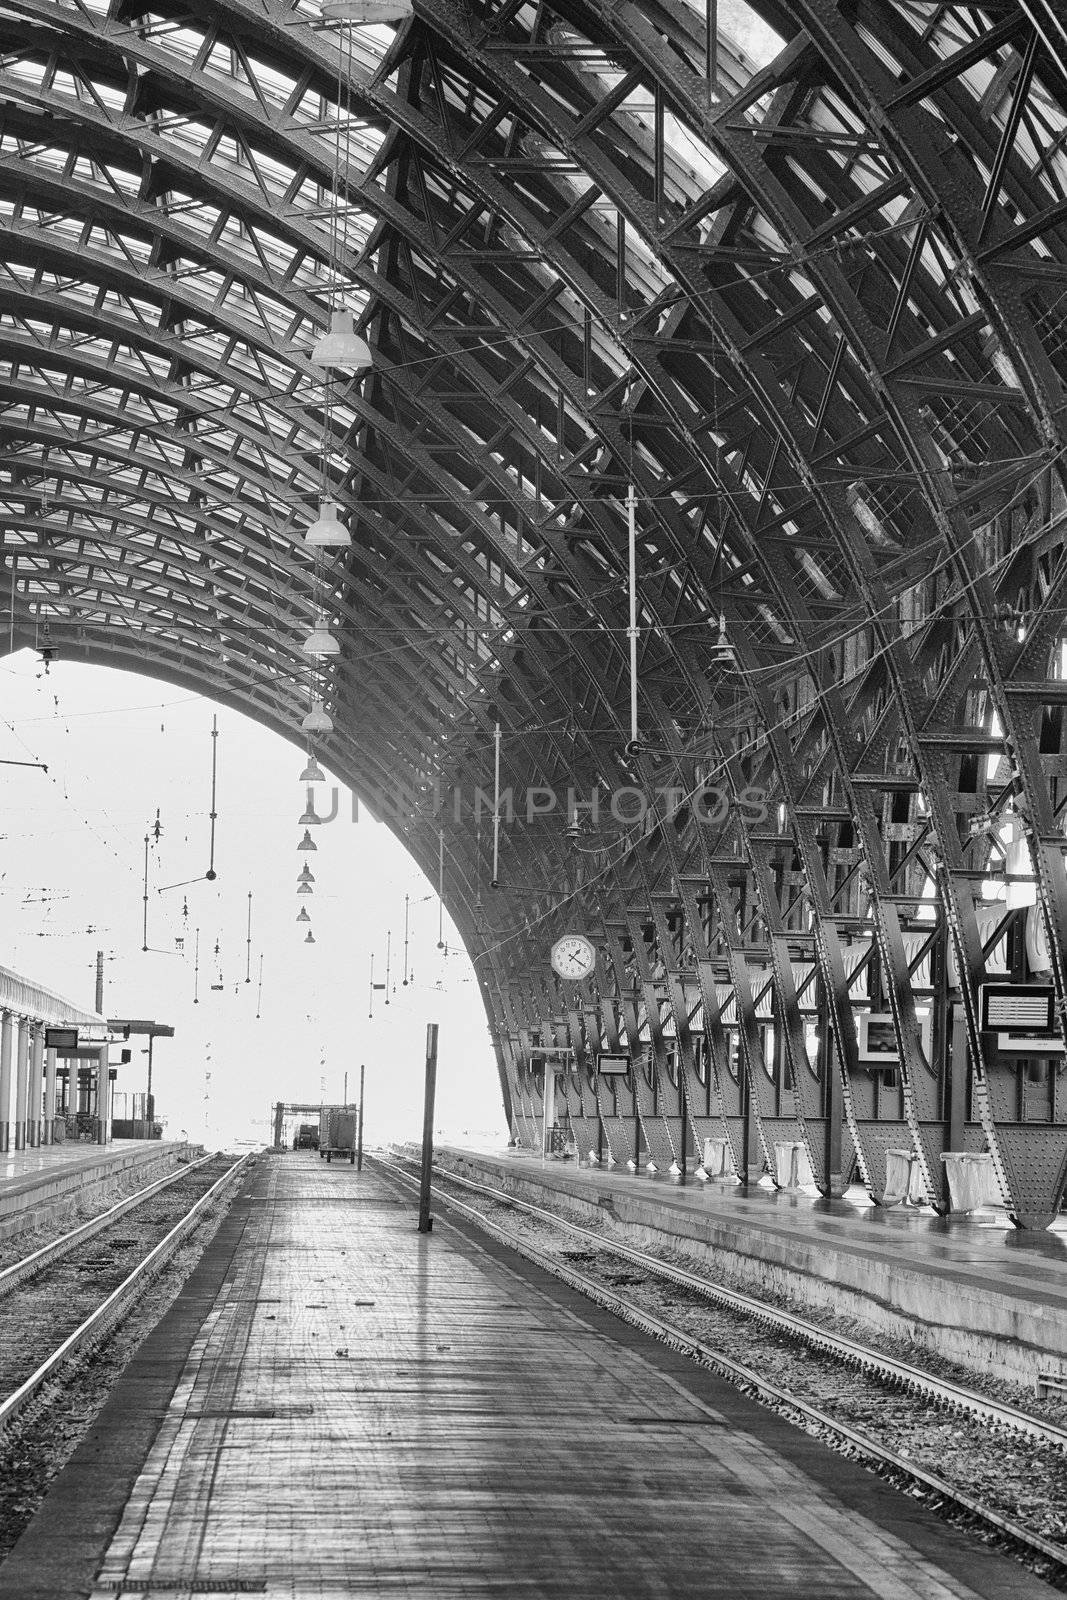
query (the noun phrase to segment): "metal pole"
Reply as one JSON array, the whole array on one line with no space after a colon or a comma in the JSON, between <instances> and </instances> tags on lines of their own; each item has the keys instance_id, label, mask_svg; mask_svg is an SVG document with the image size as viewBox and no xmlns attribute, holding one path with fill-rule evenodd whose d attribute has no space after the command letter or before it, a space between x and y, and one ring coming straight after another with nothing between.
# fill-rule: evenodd
<instances>
[{"instance_id":1,"label":"metal pole","mask_svg":"<svg viewBox=\"0 0 1067 1600\"><path fill-rule=\"evenodd\" d=\"M706 50L705 69L709 101L718 92L718 7L717 0L706 0Z\"/></svg>"},{"instance_id":2,"label":"metal pole","mask_svg":"<svg viewBox=\"0 0 1067 1600\"><path fill-rule=\"evenodd\" d=\"M543 1156L547 1157L551 1151L551 1133L555 1120L555 1071L553 1061L546 1055L544 1059L543 1118Z\"/></svg>"},{"instance_id":3,"label":"metal pole","mask_svg":"<svg viewBox=\"0 0 1067 1600\"><path fill-rule=\"evenodd\" d=\"M104 997L104 952L100 949L96 954L95 1008L98 1014L102 1014Z\"/></svg>"},{"instance_id":4,"label":"metal pole","mask_svg":"<svg viewBox=\"0 0 1067 1600\"><path fill-rule=\"evenodd\" d=\"M343 1103L346 1111L348 1106L347 1085L348 1072L346 1068L344 1072Z\"/></svg>"},{"instance_id":5,"label":"metal pole","mask_svg":"<svg viewBox=\"0 0 1067 1600\"><path fill-rule=\"evenodd\" d=\"M494 735L494 792L493 815L493 847L491 888L499 887L500 782L501 762L501 725L497 718Z\"/></svg>"},{"instance_id":6,"label":"metal pole","mask_svg":"<svg viewBox=\"0 0 1067 1600\"><path fill-rule=\"evenodd\" d=\"M153 1058L153 1052L154 1036L149 1032L147 1084L146 1099L146 1118L150 1129L154 1123L154 1106L152 1090ZM148 1137L154 1136L150 1131Z\"/></svg>"},{"instance_id":7,"label":"metal pole","mask_svg":"<svg viewBox=\"0 0 1067 1600\"><path fill-rule=\"evenodd\" d=\"M361 1172L363 1159L364 1098L364 1081L365 1067L361 1062L360 1071L360 1088L357 1127L357 1172Z\"/></svg>"},{"instance_id":8,"label":"metal pole","mask_svg":"<svg viewBox=\"0 0 1067 1600\"><path fill-rule=\"evenodd\" d=\"M209 867L205 875L206 881L215 881L217 876L214 865L215 857L217 810L217 743L218 739L217 716L213 716L212 741L211 809L209 814L210 818L210 844Z\"/></svg>"},{"instance_id":9,"label":"metal pole","mask_svg":"<svg viewBox=\"0 0 1067 1600\"><path fill-rule=\"evenodd\" d=\"M144 876L143 899L143 937L142 952L147 953L148 899L149 836L145 834L144 841Z\"/></svg>"},{"instance_id":10,"label":"metal pole","mask_svg":"<svg viewBox=\"0 0 1067 1600\"><path fill-rule=\"evenodd\" d=\"M432 1218L430 1214L430 1199L432 1160L434 1104L435 1095L438 1037L438 1023L429 1023L427 1030L425 1089L419 1221L417 1230L421 1233L429 1233L432 1229Z\"/></svg>"},{"instance_id":11,"label":"metal pole","mask_svg":"<svg viewBox=\"0 0 1067 1600\"><path fill-rule=\"evenodd\" d=\"M438 843L439 847L438 856L438 882L439 920L437 948L440 950L444 948L443 933L443 885L444 853L443 830L439 828Z\"/></svg>"},{"instance_id":12,"label":"metal pole","mask_svg":"<svg viewBox=\"0 0 1067 1600\"><path fill-rule=\"evenodd\" d=\"M628 521L628 558L629 626L627 632L629 643L630 692L630 753L636 753L638 745L638 647L639 631L637 621L636 531L636 497L634 485L630 483L626 502Z\"/></svg>"}]
</instances>

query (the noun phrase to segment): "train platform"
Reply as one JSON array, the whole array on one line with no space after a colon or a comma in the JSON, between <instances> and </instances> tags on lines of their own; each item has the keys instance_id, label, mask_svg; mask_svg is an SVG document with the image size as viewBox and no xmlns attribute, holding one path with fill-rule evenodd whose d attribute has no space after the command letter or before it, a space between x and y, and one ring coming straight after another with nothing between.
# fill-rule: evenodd
<instances>
[{"instance_id":1,"label":"train platform","mask_svg":"<svg viewBox=\"0 0 1067 1600\"><path fill-rule=\"evenodd\" d=\"M190 1159L194 1148L184 1141L124 1140L104 1146L86 1143L60 1143L0 1155L0 1240L31 1230L64 1215L66 1210L91 1198L102 1199L115 1184L135 1179L147 1184L171 1170L181 1160Z\"/></svg>"},{"instance_id":2,"label":"train platform","mask_svg":"<svg viewBox=\"0 0 1067 1600\"><path fill-rule=\"evenodd\" d=\"M799 1312L829 1312L934 1352L973 1370L1033 1387L1039 1372L1067 1377L1067 1217L1040 1233L1016 1231L1002 1210L940 1218L927 1209L878 1207L857 1187L839 1201L801 1192L612 1170L510 1150L492 1154L446 1146L435 1151L437 1163L477 1180L502 1181L520 1197L536 1201L548 1191L565 1198L579 1220L592 1220L632 1244L679 1252L735 1287L784 1295Z\"/></svg>"},{"instance_id":3,"label":"train platform","mask_svg":"<svg viewBox=\"0 0 1067 1600\"><path fill-rule=\"evenodd\" d=\"M260 1159L172 1308L146 1339L0 1572L0 1596L36 1600L262 1595L293 1600L361 1595L409 1600L605 1600L702 1600L789 1596L791 1600L1037 1600L1055 1591L684 1357L614 1318L543 1271L437 1216L432 1235L417 1234L415 1201L379 1175L299 1154Z\"/></svg>"}]
</instances>

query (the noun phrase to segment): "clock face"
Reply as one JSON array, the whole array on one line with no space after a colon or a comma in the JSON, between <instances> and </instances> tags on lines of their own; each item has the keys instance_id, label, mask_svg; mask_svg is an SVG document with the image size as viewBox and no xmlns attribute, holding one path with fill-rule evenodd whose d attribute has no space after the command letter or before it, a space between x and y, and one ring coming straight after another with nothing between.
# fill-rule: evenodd
<instances>
[{"instance_id":1,"label":"clock face","mask_svg":"<svg viewBox=\"0 0 1067 1600\"><path fill-rule=\"evenodd\" d=\"M568 934L560 938L552 948L551 959L555 971L563 978L577 981L586 978L595 969L596 957L594 948L588 939L578 934Z\"/></svg>"}]
</instances>

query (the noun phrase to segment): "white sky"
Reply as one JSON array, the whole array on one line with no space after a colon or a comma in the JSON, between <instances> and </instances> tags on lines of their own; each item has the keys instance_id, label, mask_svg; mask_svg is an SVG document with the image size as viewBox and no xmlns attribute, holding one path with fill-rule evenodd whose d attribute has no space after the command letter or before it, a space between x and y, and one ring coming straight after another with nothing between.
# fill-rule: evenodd
<instances>
[{"instance_id":1,"label":"white sky","mask_svg":"<svg viewBox=\"0 0 1067 1600\"><path fill-rule=\"evenodd\" d=\"M353 825L348 790L340 790L338 820L312 830L318 852L298 855L304 758L299 749L228 709L136 675L57 660L45 676L35 653L24 650L0 663L0 758L46 761L49 773L0 764L0 963L92 1008L97 949L105 951L105 1012L171 1023L177 1035L155 1045L154 1087L168 1137L183 1130L212 1144L267 1135L272 1101L341 1101L346 1068L350 1100L357 1096L359 1062L366 1062L366 1140L420 1136L426 1022L440 1023L436 1127L443 1138L501 1143L507 1132L485 1015L469 959L446 916L447 959L437 952L438 912L435 891L388 829L362 815ZM208 867L212 714L219 719L216 880L160 893L162 887L202 876ZM149 857L148 954L142 954L144 843L159 810L163 838ZM383 980L388 929L392 932L391 994L374 994L374 1020L368 1018L370 956ZM144 1089L143 1040L133 1039L134 1061L119 1069L118 1092ZM411 896L408 988L403 986L404 893ZM295 878L306 861L316 876L313 896L297 900ZM316 943L308 947L295 918L301 903L309 906ZM248 891L253 892L251 984L245 984ZM194 1006L194 935L200 926L200 1003ZM262 1015L256 1019L259 957L263 953ZM331 774L316 808L328 812ZM217 990L216 939L224 989Z\"/></svg>"}]
</instances>

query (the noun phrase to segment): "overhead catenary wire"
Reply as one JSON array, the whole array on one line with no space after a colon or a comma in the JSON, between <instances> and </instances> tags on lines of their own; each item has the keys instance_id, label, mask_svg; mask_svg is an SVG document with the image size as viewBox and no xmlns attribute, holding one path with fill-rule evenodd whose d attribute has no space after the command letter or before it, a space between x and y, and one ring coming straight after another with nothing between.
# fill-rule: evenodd
<instances>
[{"instance_id":1,"label":"overhead catenary wire","mask_svg":"<svg viewBox=\"0 0 1067 1600\"><path fill-rule=\"evenodd\" d=\"M532 915L525 914L522 926L483 946L472 958L476 965L558 913L562 908L619 869L621 862L645 841L644 824L634 824L602 848L606 856L617 853L592 875L573 888L557 895L550 906ZM764 746L770 733L787 730L802 716L813 710L817 703L866 675L872 662L897 647L903 640L896 638L875 648L861 666L824 690L815 684L811 700L803 707L761 728L756 737L735 746L730 752L730 759L755 752ZM725 774L727 762L723 759L706 768L697 784L677 790L677 802L680 806L690 801L712 780ZM974 588L989 576L990 572L1015 560L1018 553L1017 548L1008 551L988 569L969 582ZM942 606L956 603L959 594L953 594ZM684 759L684 751L672 752L672 759ZM476 850L476 869L480 869L480 843ZM480 909L480 895L476 909Z\"/></svg>"},{"instance_id":2,"label":"overhead catenary wire","mask_svg":"<svg viewBox=\"0 0 1067 1600\"><path fill-rule=\"evenodd\" d=\"M777 657L769 663L744 668L741 681L764 677L778 677L793 668L806 666L813 658L867 632L882 618L893 618L898 602L896 594L889 594L884 605L864 612L854 623L822 638L813 647ZM918 625L920 629L962 599L966 593L1018 558L1020 551L1044 538L1056 519L1036 529L971 579L958 578L958 587L946 593ZM657 622L649 625L652 631L666 634L691 631L705 624L710 628L716 619L710 614L702 621L693 620L673 625ZM597 624L556 630L564 635L593 633L608 636L625 636L626 628ZM958 568L959 556L951 550L923 572L923 579L928 582L950 568ZM413 647L410 637L405 644L390 650L363 654L361 660L368 661L385 658ZM917 548L944 547L944 537L936 534ZM491 631L498 636L514 623L493 626ZM862 670L883 651L879 649L872 652ZM1056 454L1061 458L1067 457L1067 446ZM443 631L442 638L446 640L453 635ZM816 695L826 692L815 688ZM1003 617L986 620L1003 621Z\"/></svg>"}]
</instances>

